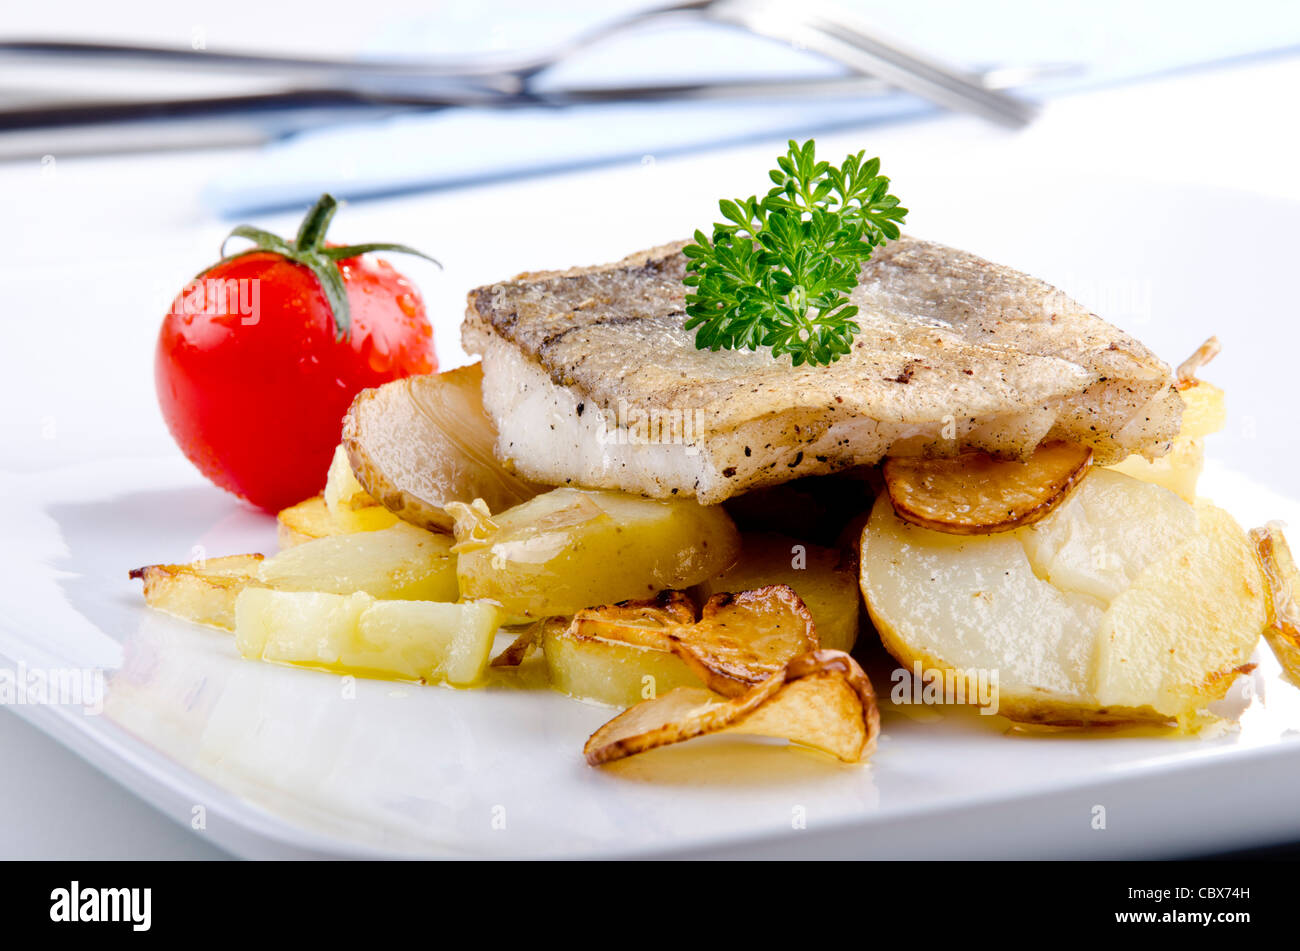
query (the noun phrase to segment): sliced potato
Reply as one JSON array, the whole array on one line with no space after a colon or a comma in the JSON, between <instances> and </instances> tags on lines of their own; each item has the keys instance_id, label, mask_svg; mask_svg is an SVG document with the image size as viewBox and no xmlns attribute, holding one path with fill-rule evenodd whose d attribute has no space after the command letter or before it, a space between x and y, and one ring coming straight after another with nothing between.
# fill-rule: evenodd
<instances>
[{"instance_id":1,"label":"sliced potato","mask_svg":"<svg viewBox=\"0 0 1300 951\"><path fill-rule=\"evenodd\" d=\"M961 535L998 533L1037 522L1057 507L1090 469L1092 454L1089 448L1066 442L1052 442L1039 446L1026 462L997 459L982 452L965 452L951 458L890 457L882 467L885 484L895 512L906 521L932 530Z\"/></svg>"},{"instance_id":2,"label":"sliced potato","mask_svg":"<svg viewBox=\"0 0 1300 951\"><path fill-rule=\"evenodd\" d=\"M486 602L449 603L377 600L365 593L344 595L313 592L287 592L249 587L236 600L236 646L244 657L365 676L448 683L466 687L482 680L501 615L497 606Z\"/></svg>"},{"instance_id":3,"label":"sliced potato","mask_svg":"<svg viewBox=\"0 0 1300 951\"><path fill-rule=\"evenodd\" d=\"M1226 403L1224 391L1217 387L1204 381L1194 380L1187 385L1179 388L1179 392L1184 404L1182 423L1178 438L1198 439L1220 431L1226 426Z\"/></svg>"},{"instance_id":4,"label":"sliced potato","mask_svg":"<svg viewBox=\"0 0 1300 951\"><path fill-rule=\"evenodd\" d=\"M364 531L375 531L390 527L398 521L397 517L380 506L374 505L353 511L341 519L331 512L323 495L313 497L277 513L278 530L277 539L281 550L318 538Z\"/></svg>"},{"instance_id":5,"label":"sliced potato","mask_svg":"<svg viewBox=\"0 0 1300 951\"><path fill-rule=\"evenodd\" d=\"M836 550L806 543L790 537L766 533L744 533L741 537L741 550L735 565L696 586L698 593L705 599L719 592L740 592L772 585L787 585L795 591L812 614L820 647L850 651L858 635L860 595L856 572Z\"/></svg>"},{"instance_id":6,"label":"sliced potato","mask_svg":"<svg viewBox=\"0 0 1300 951\"><path fill-rule=\"evenodd\" d=\"M448 536L431 533L400 522L386 529L320 538L292 547L261 563L255 576L262 585L284 591L311 591L338 594L366 593L377 598L443 601L457 601L456 559Z\"/></svg>"},{"instance_id":7,"label":"sliced potato","mask_svg":"<svg viewBox=\"0 0 1300 951\"><path fill-rule=\"evenodd\" d=\"M682 592L667 591L650 600L625 602L578 612L568 624L564 619L551 619L542 626L540 635L552 687L571 696L626 708L679 686L701 686L701 681L683 660L672 652L671 632L695 624L696 605Z\"/></svg>"},{"instance_id":8,"label":"sliced potato","mask_svg":"<svg viewBox=\"0 0 1300 951\"><path fill-rule=\"evenodd\" d=\"M879 728L878 712L871 682L847 653L824 650L801 655L740 695L726 700L702 688L681 687L632 707L597 730L584 745L584 755L590 765L600 765L648 750L708 734L724 732L782 738L796 744L818 749L847 762L860 762L871 754Z\"/></svg>"},{"instance_id":9,"label":"sliced potato","mask_svg":"<svg viewBox=\"0 0 1300 951\"><path fill-rule=\"evenodd\" d=\"M702 687L701 681L681 659L670 651L629 641L605 638L589 633L580 635L563 619L551 619L544 624L540 635L551 687L573 697L625 708L683 686Z\"/></svg>"},{"instance_id":10,"label":"sliced potato","mask_svg":"<svg viewBox=\"0 0 1300 951\"><path fill-rule=\"evenodd\" d=\"M397 522L398 517L380 504L368 494L355 477L344 446L337 446L327 477L327 483L322 497L327 508L339 528L339 533L373 531L388 527Z\"/></svg>"},{"instance_id":11,"label":"sliced potato","mask_svg":"<svg viewBox=\"0 0 1300 951\"><path fill-rule=\"evenodd\" d=\"M128 576L142 581L145 600L151 607L184 619L226 630L233 630L235 622L234 604L238 594L247 586L257 584L256 577L264 556L258 554L247 554L208 559L201 563L148 566L132 570Z\"/></svg>"},{"instance_id":12,"label":"sliced potato","mask_svg":"<svg viewBox=\"0 0 1300 951\"><path fill-rule=\"evenodd\" d=\"M1223 390L1203 381L1191 379L1180 383L1179 388L1184 404L1181 428L1166 454L1151 460L1135 454L1112 467L1130 476L1168 488L1190 503L1195 503L1197 483L1204 467L1204 437L1219 431L1227 424Z\"/></svg>"},{"instance_id":13,"label":"sliced potato","mask_svg":"<svg viewBox=\"0 0 1300 951\"><path fill-rule=\"evenodd\" d=\"M511 614L533 618L573 614L586 607L652 596L665 589L683 588L703 581L731 564L740 545L737 531L721 507L703 507L691 501L654 501L617 492L557 489L496 515L484 516L480 510L465 506L455 530L461 592L466 598L489 598L500 602Z\"/></svg>"},{"instance_id":14,"label":"sliced potato","mask_svg":"<svg viewBox=\"0 0 1300 951\"><path fill-rule=\"evenodd\" d=\"M1209 505L1196 510L1166 490L1102 468L1088 477L1063 505L1037 525L989 537L962 537L935 532L900 520L885 497L879 500L863 536L862 587L868 608L888 650L905 666L960 673L996 672L998 712L1016 720L1062 724L1143 720L1166 722L1188 717L1225 693L1257 642L1265 621L1262 580L1243 533L1226 515Z\"/></svg>"},{"instance_id":15,"label":"sliced potato","mask_svg":"<svg viewBox=\"0 0 1300 951\"><path fill-rule=\"evenodd\" d=\"M1148 460L1138 454L1132 455L1110 468L1135 478L1161 486L1174 492L1190 504L1195 502L1199 479L1204 467L1204 445L1201 438L1179 436L1172 443L1169 452L1153 460Z\"/></svg>"},{"instance_id":16,"label":"sliced potato","mask_svg":"<svg viewBox=\"0 0 1300 951\"><path fill-rule=\"evenodd\" d=\"M497 431L483 408L481 395L482 371L478 363L434 375L410 377L360 392L343 422L343 442L354 474L368 495L409 523L432 530L450 531L454 521L445 511L446 503L482 498L495 511L523 503L545 489L524 481L506 469L493 455Z\"/></svg>"},{"instance_id":17,"label":"sliced potato","mask_svg":"<svg viewBox=\"0 0 1300 951\"><path fill-rule=\"evenodd\" d=\"M1158 558L1110 602L1098 639L1091 688L1101 706L1151 709L1164 717L1184 717L1223 696L1237 674L1246 669L1268 620L1264 581L1247 535L1227 513L1205 502L1197 506L1197 531L1189 541Z\"/></svg>"},{"instance_id":18,"label":"sliced potato","mask_svg":"<svg viewBox=\"0 0 1300 951\"><path fill-rule=\"evenodd\" d=\"M1268 621L1264 634L1274 654L1282 666L1285 677L1295 686L1300 687L1300 606L1297 602L1297 595L1300 591L1300 575L1280 526L1272 524L1251 530L1250 535L1260 561L1268 587Z\"/></svg>"}]
</instances>

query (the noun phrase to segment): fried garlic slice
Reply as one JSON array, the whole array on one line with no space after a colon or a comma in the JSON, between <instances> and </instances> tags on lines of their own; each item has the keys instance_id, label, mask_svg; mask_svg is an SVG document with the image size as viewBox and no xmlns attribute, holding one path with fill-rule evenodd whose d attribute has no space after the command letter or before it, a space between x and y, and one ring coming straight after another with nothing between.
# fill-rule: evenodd
<instances>
[{"instance_id":1,"label":"fried garlic slice","mask_svg":"<svg viewBox=\"0 0 1300 951\"><path fill-rule=\"evenodd\" d=\"M847 653L816 649L793 658L780 669L736 697L724 699L706 689L681 687L630 708L595 731L583 748L588 764L600 765L666 745L721 732L782 738L798 745L818 749L845 762L860 763L871 754L879 731L879 714L872 685L864 672Z\"/></svg>"},{"instance_id":2,"label":"fried garlic slice","mask_svg":"<svg viewBox=\"0 0 1300 951\"><path fill-rule=\"evenodd\" d=\"M802 599L787 585L770 585L736 594L722 593L713 596L704 605L699 623L669 633L670 648L697 674L707 687L725 696L737 696L784 668L789 659L820 648L812 616Z\"/></svg>"},{"instance_id":3,"label":"fried garlic slice","mask_svg":"<svg viewBox=\"0 0 1300 951\"><path fill-rule=\"evenodd\" d=\"M1252 529L1249 534L1255 546L1267 585L1267 625L1264 631L1264 636L1283 668L1286 679L1300 688L1300 606L1297 602L1297 594L1300 590L1300 576L1288 545L1279 525L1271 523L1265 527Z\"/></svg>"},{"instance_id":4,"label":"fried garlic slice","mask_svg":"<svg viewBox=\"0 0 1300 951\"><path fill-rule=\"evenodd\" d=\"M1038 522L1055 509L1088 472L1092 458L1091 448L1060 441L1040 445L1025 462L998 459L981 452L964 452L952 458L890 457L881 469L889 496L897 516L910 523L947 534L976 535L1002 532Z\"/></svg>"}]
</instances>

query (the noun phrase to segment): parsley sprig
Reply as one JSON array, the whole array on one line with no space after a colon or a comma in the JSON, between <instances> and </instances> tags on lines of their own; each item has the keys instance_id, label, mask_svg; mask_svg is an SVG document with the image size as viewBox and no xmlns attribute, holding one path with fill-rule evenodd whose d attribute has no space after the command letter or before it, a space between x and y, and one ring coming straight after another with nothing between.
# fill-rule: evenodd
<instances>
[{"instance_id":1,"label":"parsley sprig","mask_svg":"<svg viewBox=\"0 0 1300 951\"><path fill-rule=\"evenodd\" d=\"M687 259L686 330L696 329L696 348L709 350L770 347L774 355L790 354L793 364L828 365L848 353L860 328L854 320L859 308L847 301L858 282L861 266L884 240L897 238L907 211L889 191L889 178L879 175L879 158L863 161L863 152L847 156L840 168L816 159L814 139L799 145L792 141L770 176L774 186L765 197L720 201L719 209L728 222L715 224L711 240L697 229L694 242L682 249Z\"/></svg>"}]
</instances>

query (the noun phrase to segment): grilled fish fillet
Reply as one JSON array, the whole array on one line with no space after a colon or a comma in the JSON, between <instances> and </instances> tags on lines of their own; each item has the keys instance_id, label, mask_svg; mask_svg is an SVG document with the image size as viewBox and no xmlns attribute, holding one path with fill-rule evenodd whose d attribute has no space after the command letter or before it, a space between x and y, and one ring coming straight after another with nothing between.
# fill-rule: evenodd
<instances>
[{"instance_id":1,"label":"grilled fish fillet","mask_svg":"<svg viewBox=\"0 0 1300 951\"><path fill-rule=\"evenodd\" d=\"M1021 458L1046 439L1067 439L1093 447L1096 462L1107 465L1135 452L1154 458L1165 453L1180 424L1182 405L1169 367L1142 345L1042 281L940 244L904 237L876 250L852 296L861 329L851 353L830 366L792 366L788 357L774 359L769 351L699 351L685 329L682 243L661 246L604 266L528 274L471 292L462 334L466 350L483 355L484 404L500 430L496 453L530 481L619 489L658 498L686 496L709 505L754 488L878 461L886 455L951 454L970 447Z\"/></svg>"}]
</instances>

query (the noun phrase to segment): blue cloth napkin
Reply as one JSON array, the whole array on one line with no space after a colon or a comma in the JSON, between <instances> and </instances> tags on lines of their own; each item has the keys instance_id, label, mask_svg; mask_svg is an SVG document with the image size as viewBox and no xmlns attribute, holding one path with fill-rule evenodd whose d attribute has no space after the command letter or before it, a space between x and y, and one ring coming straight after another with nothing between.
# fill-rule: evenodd
<instances>
[{"instance_id":1,"label":"blue cloth napkin","mask_svg":"<svg viewBox=\"0 0 1300 951\"><path fill-rule=\"evenodd\" d=\"M932 113L930 104L904 93L873 98L798 98L719 102L610 104L566 108L456 109L411 113L308 130L276 141L210 183L203 194L207 205L227 217L306 205L324 190L353 200L421 189L447 187L674 153L761 138L790 137ZM1055 63L1080 64L1078 74L1033 84L1021 93L1040 98L1259 55L1300 53L1300 4L1284 0L1240 0L1228 6L1212 0L1183 0L1135 4L1128 0L983 0L979 2L844 0L867 23L914 48L970 68ZM539 76L538 88L754 78L836 76L843 70L814 54L723 26L679 21L612 38ZM425 21L393 24L369 45L371 55L424 56L541 48L647 3L580 0L560 12L529 0L444 4Z\"/></svg>"}]
</instances>

